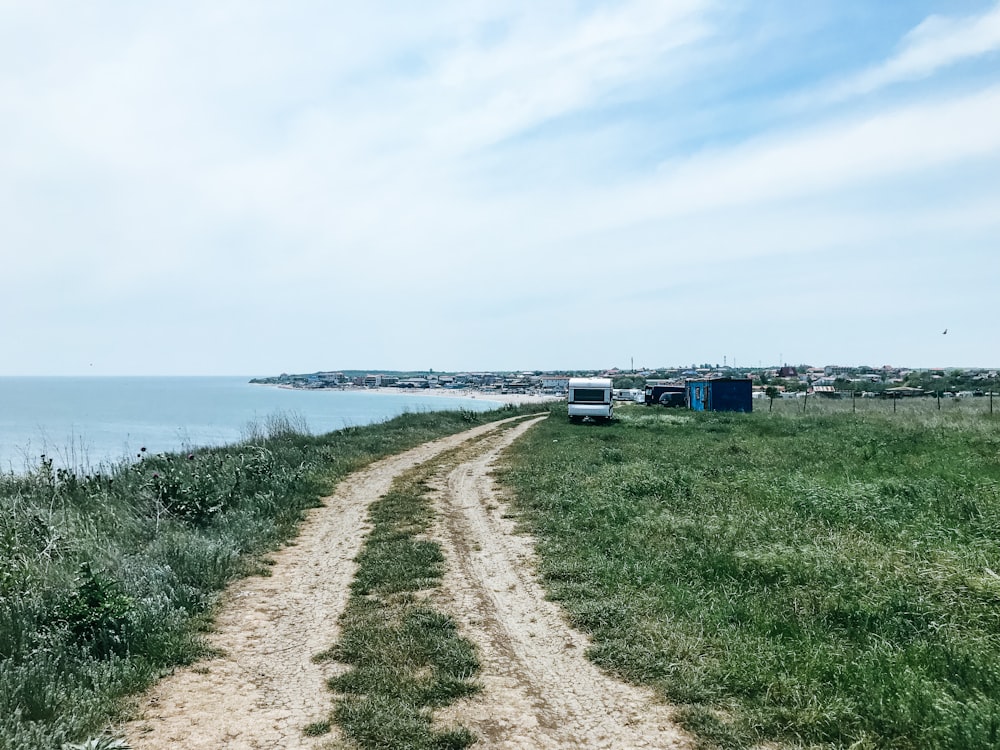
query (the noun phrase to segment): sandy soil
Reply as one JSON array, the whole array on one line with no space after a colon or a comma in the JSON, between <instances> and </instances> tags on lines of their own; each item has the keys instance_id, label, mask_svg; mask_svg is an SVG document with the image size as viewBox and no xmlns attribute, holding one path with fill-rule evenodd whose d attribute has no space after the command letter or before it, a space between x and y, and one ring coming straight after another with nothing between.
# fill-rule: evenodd
<instances>
[{"instance_id":1,"label":"sandy soil","mask_svg":"<svg viewBox=\"0 0 1000 750\"><path fill-rule=\"evenodd\" d=\"M396 476L476 438L438 473L440 519L435 534L442 543L450 565L442 588L434 595L440 607L457 618L464 635L475 641L483 664L480 694L442 712L443 721L463 723L478 734L481 748L670 748L687 746L670 722L670 709L654 701L651 694L604 676L583 656L587 638L568 628L557 606L547 601L534 575L531 539L514 533L488 472L499 453L530 425L503 430L495 423L423 445L377 463L343 480L335 494L310 513L295 543L276 554L271 577L246 579L228 591L209 642L221 655L173 673L146 695L136 718L122 729L134 750L199 749L261 750L329 747L339 739L337 731L315 738L303 735L305 725L329 718L335 697L324 684L340 668L333 663L314 664L312 657L333 645L339 636L338 618L345 608L356 567L354 561L368 530L366 515L369 504L387 491Z\"/></svg>"}]
</instances>

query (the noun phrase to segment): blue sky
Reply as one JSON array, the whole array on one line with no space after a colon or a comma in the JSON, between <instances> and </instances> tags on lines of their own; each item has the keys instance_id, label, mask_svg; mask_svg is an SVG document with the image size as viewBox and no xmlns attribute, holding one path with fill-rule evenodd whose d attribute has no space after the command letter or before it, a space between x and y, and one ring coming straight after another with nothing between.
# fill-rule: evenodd
<instances>
[{"instance_id":1,"label":"blue sky","mask_svg":"<svg viewBox=\"0 0 1000 750\"><path fill-rule=\"evenodd\" d=\"M267 374L332 369L575 369L721 362L958 366L1000 366L1000 4L994 2L726 1L521 2L333 3L308 1L140 4L0 0L0 374Z\"/></svg>"}]
</instances>

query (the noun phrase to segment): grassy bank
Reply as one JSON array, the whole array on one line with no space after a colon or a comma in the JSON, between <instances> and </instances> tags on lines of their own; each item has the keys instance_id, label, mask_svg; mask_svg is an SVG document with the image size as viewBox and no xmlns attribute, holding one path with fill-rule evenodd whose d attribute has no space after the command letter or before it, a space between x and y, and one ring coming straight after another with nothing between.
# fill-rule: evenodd
<instances>
[{"instance_id":1,"label":"grassy bank","mask_svg":"<svg viewBox=\"0 0 1000 750\"><path fill-rule=\"evenodd\" d=\"M852 404L779 405L747 415L702 414L641 407L622 410L612 426L569 425L559 408L515 445L501 479L516 493L518 508L540 540L541 569L550 592L567 608L575 624L594 636L591 657L606 669L653 688L682 707L682 721L709 746L745 748L767 741L795 747L995 748L1000 744L1000 472L1000 420L957 404L939 411L933 401L852 411Z\"/></svg>"},{"instance_id":2,"label":"grassy bank","mask_svg":"<svg viewBox=\"0 0 1000 750\"><path fill-rule=\"evenodd\" d=\"M28 474L0 476L0 748L44 750L97 733L121 710L123 697L142 689L170 666L189 662L203 652L199 635L219 591L234 578L262 571L261 556L294 535L302 514L346 474L378 458L482 422L516 414L514 409L483 413L460 411L408 414L379 425L351 428L317 437L301 434L284 420L273 419L242 444L184 454L142 455L134 462L84 476L54 468L46 457Z\"/></svg>"}]
</instances>

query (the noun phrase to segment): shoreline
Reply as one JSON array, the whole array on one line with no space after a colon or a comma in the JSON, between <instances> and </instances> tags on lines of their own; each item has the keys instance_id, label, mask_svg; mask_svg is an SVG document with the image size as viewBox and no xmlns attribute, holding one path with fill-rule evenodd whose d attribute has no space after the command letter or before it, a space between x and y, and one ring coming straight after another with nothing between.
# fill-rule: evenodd
<instances>
[{"instance_id":1,"label":"shoreline","mask_svg":"<svg viewBox=\"0 0 1000 750\"><path fill-rule=\"evenodd\" d=\"M550 397L537 394L501 394L499 390L457 389L343 388L356 395L323 397L300 392L314 389L294 388L278 393L279 384L255 384L261 388L248 388L245 378L163 378L122 380L96 377L47 380L28 378L6 383L0 391L0 472L22 475L38 468L42 455L56 468L92 473L100 467L134 460L139 453L189 452L191 448L212 448L238 443L254 430L265 428L272 416L287 416L304 424L312 435L320 435L346 428L385 421L405 412L455 410L491 411L508 405L535 404L543 411Z\"/></svg>"},{"instance_id":2,"label":"shoreline","mask_svg":"<svg viewBox=\"0 0 1000 750\"><path fill-rule=\"evenodd\" d=\"M560 400L560 396L549 394L525 393L512 393L502 394L498 392L492 392L468 389L446 389L442 388L430 389L404 389L392 387L382 387L373 389L358 389L358 390L400 395L401 394L411 394L417 396L428 396L442 398L454 398L475 399L497 403L501 405L510 404L518 405L547 403Z\"/></svg>"},{"instance_id":3,"label":"shoreline","mask_svg":"<svg viewBox=\"0 0 1000 750\"><path fill-rule=\"evenodd\" d=\"M367 388L363 387L327 388L298 388L294 386L282 384L260 384L287 390L306 391L321 391L364 393L391 395L406 395L426 397L472 399L495 403L501 406L508 404L516 405L549 403L564 398L560 395L531 393L502 393L470 389L450 389L442 388L418 389L387 387Z\"/></svg>"}]
</instances>

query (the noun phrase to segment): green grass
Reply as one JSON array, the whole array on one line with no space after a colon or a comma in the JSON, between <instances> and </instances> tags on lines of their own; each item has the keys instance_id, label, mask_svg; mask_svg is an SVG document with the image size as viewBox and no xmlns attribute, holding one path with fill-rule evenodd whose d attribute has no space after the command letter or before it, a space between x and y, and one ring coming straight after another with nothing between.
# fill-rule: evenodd
<instances>
[{"instance_id":1,"label":"green grass","mask_svg":"<svg viewBox=\"0 0 1000 750\"><path fill-rule=\"evenodd\" d=\"M331 730L331 723L328 719L323 721L315 722L309 724L303 728L303 733L305 736L314 737L322 736L328 734Z\"/></svg>"},{"instance_id":2,"label":"green grass","mask_svg":"<svg viewBox=\"0 0 1000 750\"><path fill-rule=\"evenodd\" d=\"M566 608L575 624L594 636L590 657L603 667L634 682L650 685L681 708L681 720L707 746L747 748L766 741L793 747L995 748L1000 741L1000 424L977 404L900 403L896 414L888 403L827 403L810 401L807 412L785 403L747 415L708 414L640 407L621 409L615 425L569 425L560 407L514 446L500 478L516 493L518 511L538 538L542 573L550 594Z\"/></svg>"},{"instance_id":3,"label":"green grass","mask_svg":"<svg viewBox=\"0 0 1000 750\"><path fill-rule=\"evenodd\" d=\"M304 514L346 474L378 458L479 423L517 414L518 410L505 409L481 414L466 411L408 414L382 424L352 428L317 437L300 434L289 421L274 417L240 444L182 454L143 456L142 460L82 474L55 469L46 458L27 474L0 474L0 749L49 750L96 735L120 714L125 696L141 690L174 665L189 663L205 652L200 633L208 622L218 592L235 578L268 570L266 554L294 536Z\"/></svg>"}]
</instances>

